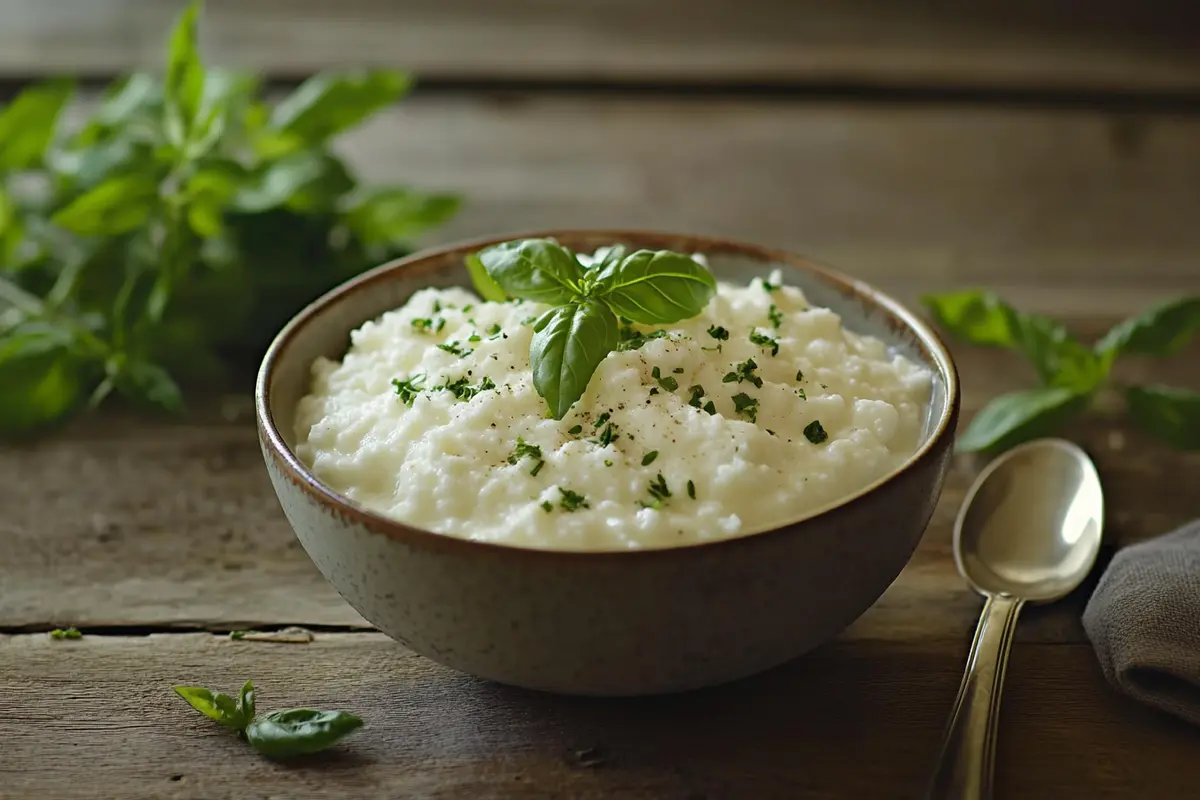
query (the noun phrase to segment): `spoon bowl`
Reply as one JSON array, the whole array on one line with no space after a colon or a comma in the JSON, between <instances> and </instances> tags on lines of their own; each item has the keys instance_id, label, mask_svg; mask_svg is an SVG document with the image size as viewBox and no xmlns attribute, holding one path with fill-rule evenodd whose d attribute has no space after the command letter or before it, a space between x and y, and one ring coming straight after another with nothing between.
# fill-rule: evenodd
<instances>
[{"instance_id":1,"label":"spoon bowl","mask_svg":"<svg viewBox=\"0 0 1200 800\"><path fill-rule=\"evenodd\" d=\"M954 535L954 556L959 572L985 600L928 796L932 800L988 800L991 795L1000 700L1007 660L1020 610L1026 602L1044 603L1062 598L1079 586L1095 563L1101 541L1103 522L1103 496L1099 476L1089 457L1074 444L1060 439L1042 439L1014 448L992 462L976 479L957 518Z\"/></svg>"},{"instance_id":2,"label":"spoon bowl","mask_svg":"<svg viewBox=\"0 0 1200 800\"><path fill-rule=\"evenodd\" d=\"M1093 567L1100 548L1103 523L1103 498L1099 476L1091 460L1077 445L1060 439L1042 439L1013 449L991 463L980 475L967 496L954 528L954 554L958 570L974 589L984 595L1008 595L1037 603L1055 601L1074 591Z\"/></svg>"}]
</instances>

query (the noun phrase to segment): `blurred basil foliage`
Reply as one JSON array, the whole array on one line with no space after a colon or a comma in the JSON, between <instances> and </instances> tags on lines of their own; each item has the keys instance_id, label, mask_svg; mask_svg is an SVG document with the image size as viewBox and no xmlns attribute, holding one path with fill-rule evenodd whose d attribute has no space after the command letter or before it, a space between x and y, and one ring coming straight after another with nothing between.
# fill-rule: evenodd
<instances>
[{"instance_id":1,"label":"blurred basil foliage","mask_svg":"<svg viewBox=\"0 0 1200 800\"><path fill-rule=\"evenodd\" d=\"M325 72L309 79L275 106L266 103L256 76L206 67L197 48L198 3L184 11L169 38L163 76L135 73L111 85L82 124L68 127L59 120L76 94L71 80L55 80L30 87L0 111L0 435L34 430L117 393L135 401L176 411L183 406L180 385L219 379L233 364L254 362L286 319L315 296L368 267L409 251L409 240L454 215L460 198L394 186L364 186L330 147L334 138L402 98L412 85L408 75L390 71Z\"/></svg>"}]
</instances>

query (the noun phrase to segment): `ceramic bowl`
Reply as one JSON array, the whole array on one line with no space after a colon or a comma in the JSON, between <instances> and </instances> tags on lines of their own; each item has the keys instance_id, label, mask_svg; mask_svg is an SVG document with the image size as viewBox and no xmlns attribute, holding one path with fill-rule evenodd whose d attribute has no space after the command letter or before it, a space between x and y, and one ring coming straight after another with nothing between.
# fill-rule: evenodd
<instances>
[{"instance_id":1,"label":"ceramic bowl","mask_svg":"<svg viewBox=\"0 0 1200 800\"><path fill-rule=\"evenodd\" d=\"M930 329L898 303L869 286L791 254L719 239L632 231L546 231L445 247L398 260L356 277L307 306L281 332L267 351L256 384L256 410L261 446L274 488L289 522L318 569L359 613L384 633L421 655L466 673L508 684L560 693L611 696L678 692L734 680L781 664L834 637L872 605L905 566L930 519L948 467L960 402L956 370L946 349ZM362 508L321 484L294 453L294 409L309 387L311 363L319 356L341 358L351 330L404 302L422 286L470 285L462 257L490 243L529 236L551 236L579 252L620 241L630 247L704 253L717 278L742 283L777 268L813 302L838 312L849 329L872 335L933 371L934 387L920 448L901 468L819 513L771 529L726 540L667 549L594 553L543 551L454 538L408 526Z\"/></svg>"}]
</instances>

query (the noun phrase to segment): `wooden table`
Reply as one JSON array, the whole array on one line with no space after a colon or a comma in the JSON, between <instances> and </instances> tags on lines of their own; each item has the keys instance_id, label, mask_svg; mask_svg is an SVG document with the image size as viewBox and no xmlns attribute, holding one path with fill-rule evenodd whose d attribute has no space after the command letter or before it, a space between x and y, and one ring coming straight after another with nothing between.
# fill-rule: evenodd
<instances>
[{"instance_id":1,"label":"wooden table","mask_svg":"<svg viewBox=\"0 0 1200 800\"><path fill-rule=\"evenodd\" d=\"M1026 309L1056 313L1086 338L1155 300L1200 287L1200 67L1186 22L1144 3L1095 2L1085 19L1065 3L979 3L957 15L860 4L748 0L737 15L714 4L612 0L585 5L522 1L481 28L482 0L437 3L354 1L355 21L331 27L320 2L210 2L215 52L287 76L396 46L432 87L347 140L349 157L377 177L463 190L468 207L430 242L531 227L632 225L725 234L796 249L878 284L911 304L922 292L987 283ZM149 418L116 408L31 444L0 445L0 798L540 798L918 798L930 772L980 604L956 576L949 552L952 520L979 463L960 459L917 555L881 600L838 639L795 663L735 685L683 696L623 701L564 699L487 684L437 666L377 634L325 584L293 537L270 490L256 444L248 391L197 399L185 422ZM1090 585L1060 605L1026 612L1012 653L1001 724L997 784L999 798L1194 798L1200 732L1120 698L1104 682L1078 619ZM0 79L68 65L96 75L156 54L165 4L140 0L94 0L61 15L32 0L0 0ZM1118 422L1092 416L1069 431L1098 461L1109 499L1105 555L1200 515L1200 455L1180 454ZM336 752L293 767L269 763L188 709L169 689L181 682L233 689L252 677L264 708L310 703L359 711L368 727ZM968 418L997 393L1031 385L1032 373L1009 354L956 346ZM1171 362L1122 364L1122 377L1200 387L1200 344ZM316 634L309 645L230 640L229 630L302 625ZM51 641L46 631L71 624L85 630L81 641ZM113 21L145 18L154 24L130 28Z\"/></svg>"}]
</instances>

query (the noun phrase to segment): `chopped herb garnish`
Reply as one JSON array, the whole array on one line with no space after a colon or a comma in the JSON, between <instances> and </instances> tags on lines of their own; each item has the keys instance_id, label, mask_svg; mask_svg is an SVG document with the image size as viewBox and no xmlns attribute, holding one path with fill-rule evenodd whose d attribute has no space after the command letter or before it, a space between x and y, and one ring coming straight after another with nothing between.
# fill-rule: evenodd
<instances>
[{"instance_id":1,"label":"chopped herb garnish","mask_svg":"<svg viewBox=\"0 0 1200 800\"><path fill-rule=\"evenodd\" d=\"M466 402L469 401L480 392L496 388L496 384L490 379L485 376L477 387L472 387L466 377L462 377L455 381L441 386L433 387L432 391L445 390L450 391L460 401Z\"/></svg>"},{"instance_id":2,"label":"chopped herb garnish","mask_svg":"<svg viewBox=\"0 0 1200 800\"><path fill-rule=\"evenodd\" d=\"M568 435L576 436L582 433L582 425L577 424L568 430Z\"/></svg>"},{"instance_id":3,"label":"chopped herb garnish","mask_svg":"<svg viewBox=\"0 0 1200 800\"><path fill-rule=\"evenodd\" d=\"M80 630L74 627L70 627L65 629L55 628L49 634L51 639L57 640L78 639L82 638L82 634Z\"/></svg>"},{"instance_id":4,"label":"chopped herb garnish","mask_svg":"<svg viewBox=\"0 0 1200 800\"><path fill-rule=\"evenodd\" d=\"M411 321L412 327L421 333L440 332L445 325L445 319L440 317L435 318L418 318Z\"/></svg>"},{"instance_id":5,"label":"chopped herb garnish","mask_svg":"<svg viewBox=\"0 0 1200 800\"><path fill-rule=\"evenodd\" d=\"M649 394L650 396L654 396L659 394L659 389L656 387L654 387L650 389Z\"/></svg>"},{"instance_id":6,"label":"chopped herb garnish","mask_svg":"<svg viewBox=\"0 0 1200 800\"><path fill-rule=\"evenodd\" d=\"M779 329L783 320L783 315L775 304L771 304L768 313L768 318L774 328Z\"/></svg>"},{"instance_id":7,"label":"chopped herb garnish","mask_svg":"<svg viewBox=\"0 0 1200 800\"><path fill-rule=\"evenodd\" d=\"M642 462L641 462L643 466L647 466L651 464L656 459L658 455L658 451L651 451L643 457Z\"/></svg>"},{"instance_id":8,"label":"chopped herb garnish","mask_svg":"<svg viewBox=\"0 0 1200 800\"><path fill-rule=\"evenodd\" d=\"M473 309L473 305L471 304L467 304L462 307L461 311L464 313L468 313Z\"/></svg>"},{"instance_id":9,"label":"chopped herb garnish","mask_svg":"<svg viewBox=\"0 0 1200 800\"><path fill-rule=\"evenodd\" d=\"M687 405L697 408L701 408L701 398L705 396L705 389L700 385L692 385L688 390L691 395Z\"/></svg>"},{"instance_id":10,"label":"chopped herb garnish","mask_svg":"<svg viewBox=\"0 0 1200 800\"><path fill-rule=\"evenodd\" d=\"M443 307L440 301L434 300L432 307L432 313L436 314L443 310Z\"/></svg>"},{"instance_id":11,"label":"chopped herb garnish","mask_svg":"<svg viewBox=\"0 0 1200 800\"><path fill-rule=\"evenodd\" d=\"M543 510L548 513L553 511L553 504L549 501L544 501L540 504Z\"/></svg>"},{"instance_id":12,"label":"chopped herb garnish","mask_svg":"<svg viewBox=\"0 0 1200 800\"><path fill-rule=\"evenodd\" d=\"M634 330L629 326L624 326L620 329L619 336L620 341L617 349L620 351L626 351L640 349L646 342L654 339L669 338L670 335L668 331L661 329L655 330L645 334Z\"/></svg>"},{"instance_id":13,"label":"chopped herb garnish","mask_svg":"<svg viewBox=\"0 0 1200 800\"><path fill-rule=\"evenodd\" d=\"M513 451L507 459L509 464L516 464L525 458L530 458L538 460L529 474L532 476L536 476L545 464L540 446L528 444L519 436Z\"/></svg>"},{"instance_id":14,"label":"chopped herb garnish","mask_svg":"<svg viewBox=\"0 0 1200 800\"><path fill-rule=\"evenodd\" d=\"M798 370L796 374L795 379L796 381L800 381L804 380L804 378L802 370Z\"/></svg>"},{"instance_id":15,"label":"chopped herb garnish","mask_svg":"<svg viewBox=\"0 0 1200 800\"><path fill-rule=\"evenodd\" d=\"M806 438L813 444L820 444L824 442L828 439L828 434L818 420L814 420L805 427L803 431Z\"/></svg>"},{"instance_id":16,"label":"chopped herb garnish","mask_svg":"<svg viewBox=\"0 0 1200 800\"><path fill-rule=\"evenodd\" d=\"M719 341L724 341L729 339L729 333L727 329L721 326L714 325L709 327L707 331L711 337Z\"/></svg>"},{"instance_id":17,"label":"chopped herb garnish","mask_svg":"<svg viewBox=\"0 0 1200 800\"><path fill-rule=\"evenodd\" d=\"M652 376L659 385L668 391L675 391L678 387L678 382L673 376L662 376L661 372L659 367L655 366L652 370ZM652 391L652 394L657 393Z\"/></svg>"},{"instance_id":18,"label":"chopped herb garnish","mask_svg":"<svg viewBox=\"0 0 1200 800\"><path fill-rule=\"evenodd\" d=\"M778 340L757 331L752 331L749 338L752 343L766 349L770 348L772 356L777 356L779 349L779 344Z\"/></svg>"},{"instance_id":19,"label":"chopped herb garnish","mask_svg":"<svg viewBox=\"0 0 1200 800\"><path fill-rule=\"evenodd\" d=\"M692 499L696 499L695 486L693 480L688 480L687 485L687 492L688 496Z\"/></svg>"},{"instance_id":20,"label":"chopped herb garnish","mask_svg":"<svg viewBox=\"0 0 1200 800\"><path fill-rule=\"evenodd\" d=\"M594 429L598 429L602 426L611 418L611 414L609 412L605 412L596 419L593 424Z\"/></svg>"},{"instance_id":21,"label":"chopped herb garnish","mask_svg":"<svg viewBox=\"0 0 1200 800\"><path fill-rule=\"evenodd\" d=\"M500 337L502 333L502 327L498 324L494 324L489 331L489 339L495 339Z\"/></svg>"},{"instance_id":22,"label":"chopped herb garnish","mask_svg":"<svg viewBox=\"0 0 1200 800\"><path fill-rule=\"evenodd\" d=\"M525 326L532 325L536 321L536 317L530 316L522 320L520 324Z\"/></svg>"},{"instance_id":23,"label":"chopped herb garnish","mask_svg":"<svg viewBox=\"0 0 1200 800\"><path fill-rule=\"evenodd\" d=\"M757 368L756 362L752 359L748 359L735 366L735 370L726 374L723 379L722 383L745 382L749 382L757 388L763 387L763 380L753 373Z\"/></svg>"},{"instance_id":24,"label":"chopped herb garnish","mask_svg":"<svg viewBox=\"0 0 1200 800\"><path fill-rule=\"evenodd\" d=\"M683 374L685 370L681 367L677 367L673 369L673 373L676 374Z\"/></svg>"},{"instance_id":25,"label":"chopped herb garnish","mask_svg":"<svg viewBox=\"0 0 1200 800\"><path fill-rule=\"evenodd\" d=\"M650 482L648 490L652 497L660 501L669 498L671 494L663 474L661 472Z\"/></svg>"},{"instance_id":26,"label":"chopped herb garnish","mask_svg":"<svg viewBox=\"0 0 1200 800\"><path fill-rule=\"evenodd\" d=\"M560 505L565 511L572 512L580 508L590 508L584 496L567 489L559 487L559 490L562 495Z\"/></svg>"},{"instance_id":27,"label":"chopped herb garnish","mask_svg":"<svg viewBox=\"0 0 1200 800\"><path fill-rule=\"evenodd\" d=\"M606 447L618 438L616 426L609 423L602 430L598 438L594 441L602 447Z\"/></svg>"},{"instance_id":28,"label":"chopped herb garnish","mask_svg":"<svg viewBox=\"0 0 1200 800\"><path fill-rule=\"evenodd\" d=\"M769 435L776 436L776 432L770 429L766 429L766 431Z\"/></svg>"},{"instance_id":29,"label":"chopped herb garnish","mask_svg":"<svg viewBox=\"0 0 1200 800\"><path fill-rule=\"evenodd\" d=\"M710 400L703 405L703 410L710 415L716 415L717 411L714 402Z\"/></svg>"},{"instance_id":30,"label":"chopped herb garnish","mask_svg":"<svg viewBox=\"0 0 1200 800\"><path fill-rule=\"evenodd\" d=\"M797 395L803 400L807 399L805 390L802 388L796 390Z\"/></svg>"},{"instance_id":31,"label":"chopped herb garnish","mask_svg":"<svg viewBox=\"0 0 1200 800\"><path fill-rule=\"evenodd\" d=\"M476 343L482 340L480 334L474 333L466 340L470 343Z\"/></svg>"},{"instance_id":32,"label":"chopped herb garnish","mask_svg":"<svg viewBox=\"0 0 1200 800\"><path fill-rule=\"evenodd\" d=\"M739 414L746 417L751 423L756 422L756 418L758 407L758 400L744 393L740 393L732 397L735 407L735 411Z\"/></svg>"},{"instance_id":33,"label":"chopped herb garnish","mask_svg":"<svg viewBox=\"0 0 1200 800\"><path fill-rule=\"evenodd\" d=\"M605 459L604 463L606 467L610 467L613 466L613 462L611 460Z\"/></svg>"},{"instance_id":34,"label":"chopped herb garnish","mask_svg":"<svg viewBox=\"0 0 1200 800\"><path fill-rule=\"evenodd\" d=\"M469 355L473 352L471 349L462 347L458 341L451 341L451 342L437 344L437 348L457 356L462 357Z\"/></svg>"},{"instance_id":35,"label":"chopped herb garnish","mask_svg":"<svg viewBox=\"0 0 1200 800\"><path fill-rule=\"evenodd\" d=\"M411 377L405 380L393 379L392 384L401 401L407 405L412 406L416 396L421 392L422 388L420 384L424 381L425 377L422 373Z\"/></svg>"},{"instance_id":36,"label":"chopped herb garnish","mask_svg":"<svg viewBox=\"0 0 1200 800\"><path fill-rule=\"evenodd\" d=\"M766 278L761 279L762 288L769 293L773 292L781 288L781 284L774 284L770 283Z\"/></svg>"}]
</instances>

